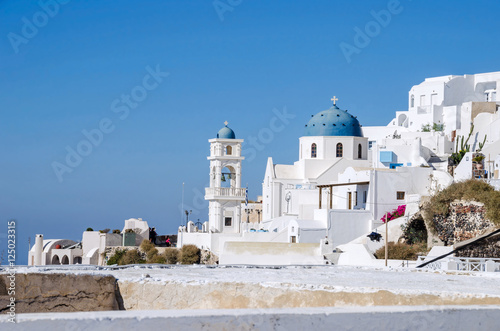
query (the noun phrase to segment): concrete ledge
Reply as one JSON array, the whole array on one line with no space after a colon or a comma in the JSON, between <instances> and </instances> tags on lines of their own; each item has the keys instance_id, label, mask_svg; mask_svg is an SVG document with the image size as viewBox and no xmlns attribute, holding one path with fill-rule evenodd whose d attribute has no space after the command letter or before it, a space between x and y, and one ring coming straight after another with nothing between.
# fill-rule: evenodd
<instances>
[{"instance_id":1,"label":"concrete ledge","mask_svg":"<svg viewBox=\"0 0 500 331\"><path fill-rule=\"evenodd\" d=\"M492 330L497 329L500 316L500 306L387 306L383 307L327 308L258 309L210 310L117 311L72 313L17 314L17 322L22 329L39 330L63 329L68 331L77 330L98 330L146 328L155 330L159 326L172 330L269 330L336 329L431 330ZM0 329L7 326L7 316L0 316Z\"/></svg>"}]
</instances>

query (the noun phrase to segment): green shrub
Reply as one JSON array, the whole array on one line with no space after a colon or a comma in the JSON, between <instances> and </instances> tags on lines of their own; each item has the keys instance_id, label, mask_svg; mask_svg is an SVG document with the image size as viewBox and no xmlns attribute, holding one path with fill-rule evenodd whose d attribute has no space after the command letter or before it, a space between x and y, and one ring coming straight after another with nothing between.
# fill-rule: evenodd
<instances>
[{"instance_id":1,"label":"green shrub","mask_svg":"<svg viewBox=\"0 0 500 331\"><path fill-rule=\"evenodd\" d=\"M175 264L178 262L179 258L179 250L176 248L167 248L164 253L163 255L167 264Z\"/></svg>"},{"instance_id":2,"label":"green shrub","mask_svg":"<svg viewBox=\"0 0 500 331\"><path fill-rule=\"evenodd\" d=\"M120 261L119 265L138 264L145 263L137 249L132 249L134 250L128 250L123 256Z\"/></svg>"},{"instance_id":3,"label":"green shrub","mask_svg":"<svg viewBox=\"0 0 500 331\"><path fill-rule=\"evenodd\" d=\"M116 229L111 232L115 234L119 234L122 232L118 229Z\"/></svg>"},{"instance_id":4,"label":"green shrub","mask_svg":"<svg viewBox=\"0 0 500 331\"><path fill-rule=\"evenodd\" d=\"M185 245L181 248L180 257L180 262L183 264L198 264L200 261L200 249L194 245Z\"/></svg>"},{"instance_id":5,"label":"green shrub","mask_svg":"<svg viewBox=\"0 0 500 331\"><path fill-rule=\"evenodd\" d=\"M123 250L117 249L113 255L108 259L107 264L108 265L112 265L117 264L119 265L122 258L125 253L125 251Z\"/></svg>"},{"instance_id":6,"label":"green shrub","mask_svg":"<svg viewBox=\"0 0 500 331\"><path fill-rule=\"evenodd\" d=\"M85 230L87 231L94 231L93 228L90 227Z\"/></svg>"},{"instance_id":7,"label":"green shrub","mask_svg":"<svg viewBox=\"0 0 500 331\"><path fill-rule=\"evenodd\" d=\"M422 217L420 216L409 221L409 223L401 226L403 233L402 237L403 237L406 243L412 245L418 243L423 243L427 242L427 231L425 223Z\"/></svg>"},{"instance_id":8,"label":"green shrub","mask_svg":"<svg viewBox=\"0 0 500 331\"><path fill-rule=\"evenodd\" d=\"M423 243L412 245L401 243L388 242L388 259L403 260L416 260L419 255L423 255L427 254L427 247L426 243ZM385 259L385 247L380 247L374 254L377 259Z\"/></svg>"}]
</instances>

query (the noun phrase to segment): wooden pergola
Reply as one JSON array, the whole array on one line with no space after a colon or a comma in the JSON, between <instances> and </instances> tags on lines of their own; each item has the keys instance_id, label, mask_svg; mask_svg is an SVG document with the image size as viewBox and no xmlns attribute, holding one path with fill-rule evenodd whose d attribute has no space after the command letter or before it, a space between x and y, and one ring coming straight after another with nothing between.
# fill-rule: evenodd
<instances>
[{"instance_id":1,"label":"wooden pergola","mask_svg":"<svg viewBox=\"0 0 500 331\"><path fill-rule=\"evenodd\" d=\"M371 182L367 181L363 181L361 182L357 182L339 183L335 184L317 185L317 187L319 190L319 209L322 209L322 190L325 188L329 188L330 195L329 200L329 209L333 209L333 187L341 186L358 185L367 185Z\"/></svg>"}]
</instances>

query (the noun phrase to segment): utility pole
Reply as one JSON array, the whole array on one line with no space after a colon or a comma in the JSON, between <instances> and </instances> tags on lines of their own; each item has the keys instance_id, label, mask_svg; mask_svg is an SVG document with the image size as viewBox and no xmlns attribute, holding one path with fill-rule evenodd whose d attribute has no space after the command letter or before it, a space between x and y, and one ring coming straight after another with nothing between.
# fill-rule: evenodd
<instances>
[{"instance_id":1,"label":"utility pole","mask_svg":"<svg viewBox=\"0 0 500 331\"><path fill-rule=\"evenodd\" d=\"M385 265L387 268L388 264L388 227L387 212L385 215Z\"/></svg>"}]
</instances>

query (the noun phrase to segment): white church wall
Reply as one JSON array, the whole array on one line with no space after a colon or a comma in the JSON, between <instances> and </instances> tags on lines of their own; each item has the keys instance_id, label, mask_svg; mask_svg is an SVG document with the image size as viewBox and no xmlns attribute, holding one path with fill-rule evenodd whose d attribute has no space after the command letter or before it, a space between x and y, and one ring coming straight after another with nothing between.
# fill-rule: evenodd
<instances>
[{"instance_id":1,"label":"white church wall","mask_svg":"<svg viewBox=\"0 0 500 331\"><path fill-rule=\"evenodd\" d=\"M314 265L325 264L323 256L320 251L320 243L283 243L267 242L263 243L259 242L226 242L223 248L222 253L219 257L219 265L239 265L243 264L248 265Z\"/></svg>"},{"instance_id":2,"label":"white church wall","mask_svg":"<svg viewBox=\"0 0 500 331\"><path fill-rule=\"evenodd\" d=\"M370 232L372 224L372 214L370 211L358 210L328 210L328 237L332 242L335 247L339 245L345 244L366 233Z\"/></svg>"},{"instance_id":3,"label":"white church wall","mask_svg":"<svg viewBox=\"0 0 500 331\"><path fill-rule=\"evenodd\" d=\"M306 204L302 204L302 202L299 206L299 219L313 219L314 217L314 212L318 207L318 201L317 194L318 194L316 190L313 191L314 195L316 195L316 199L317 200L312 203Z\"/></svg>"},{"instance_id":4,"label":"white church wall","mask_svg":"<svg viewBox=\"0 0 500 331\"><path fill-rule=\"evenodd\" d=\"M317 178L318 185L327 184L340 181L338 175L343 172L349 167L355 167L360 168L369 167L369 160L353 160L341 159L340 161L331 166L328 170L323 173Z\"/></svg>"},{"instance_id":5,"label":"white church wall","mask_svg":"<svg viewBox=\"0 0 500 331\"><path fill-rule=\"evenodd\" d=\"M94 248L99 247L100 245L100 235L99 231L84 231L82 237L82 242L83 256L86 256L88 252Z\"/></svg>"},{"instance_id":6,"label":"white church wall","mask_svg":"<svg viewBox=\"0 0 500 331\"><path fill-rule=\"evenodd\" d=\"M186 232L178 232L177 241L177 247L181 247L185 245L195 245L201 249L208 249L208 250L212 249L212 234L208 233L198 233L194 232L190 233Z\"/></svg>"},{"instance_id":7,"label":"white church wall","mask_svg":"<svg viewBox=\"0 0 500 331\"><path fill-rule=\"evenodd\" d=\"M284 207L284 214L291 215L300 215L300 204L310 204L314 203L314 190L296 189L297 185L295 184L289 184L284 187L284 191L282 195L283 199L281 202Z\"/></svg>"},{"instance_id":8,"label":"white church wall","mask_svg":"<svg viewBox=\"0 0 500 331\"><path fill-rule=\"evenodd\" d=\"M310 178L316 178L325 171L332 166L332 160L312 159L304 159L294 163L297 167L299 172L298 177L303 180ZM339 159L333 162L339 162L343 159Z\"/></svg>"}]
</instances>

